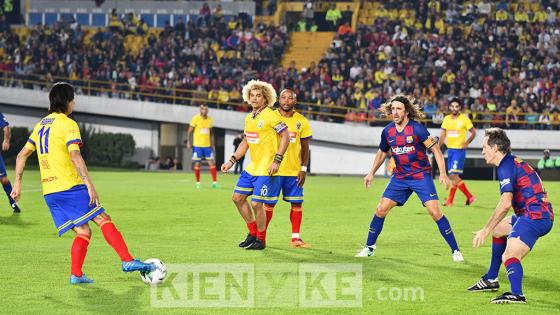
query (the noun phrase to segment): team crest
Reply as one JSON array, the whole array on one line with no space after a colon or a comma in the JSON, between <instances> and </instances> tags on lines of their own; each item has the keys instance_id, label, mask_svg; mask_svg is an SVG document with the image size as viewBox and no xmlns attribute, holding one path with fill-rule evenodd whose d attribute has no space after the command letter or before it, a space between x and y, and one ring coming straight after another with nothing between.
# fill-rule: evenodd
<instances>
[{"instance_id":1,"label":"team crest","mask_svg":"<svg viewBox=\"0 0 560 315\"><path fill-rule=\"evenodd\" d=\"M264 125L264 121L262 120L261 119L258 123L258 128L261 129L262 129L263 125Z\"/></svg>"},{"instance_id":2,"label":"team crest","mask_svg":"<svg viewBox=\"0 0 560 315\"><path fill-rule=\"evenodd\" d=\"M301 122L298 121L296 124L296 129L299 131L301 128Z\"/></svg>"},{"instance_id":3,"label":"team crest","mask_svg":"<svg viewBox=\"0 0 560 315\"><path fill-rule=\"evenodd\" d=\"M407 136L406 138L406 142L409 144L413 143L413 136Z\"/></svg>"}]
</instances>

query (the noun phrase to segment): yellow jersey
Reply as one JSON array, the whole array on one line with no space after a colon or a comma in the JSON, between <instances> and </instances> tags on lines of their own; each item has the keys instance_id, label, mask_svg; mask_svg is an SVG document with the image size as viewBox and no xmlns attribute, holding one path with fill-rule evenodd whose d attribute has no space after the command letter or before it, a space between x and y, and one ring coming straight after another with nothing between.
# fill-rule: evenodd
<instances>
[{"instance_id":1,"label":"yellow jersey","mask_svg":"<svg viewBox=\"0 0 560 315\"><path fill-rule=\"evenodd\" d=\"M462 149L462 145L466 140L467 131L473 128L473 125L471 121L467 116L463 114L459 114L457 118L455 119L450 115L445 116L442 123L441 128L445 130L446 134L447 142L447 147L453 149Z\"/></svg>"},{"instance_id":2,"label":"yellow jersey","mask_svg":"<svg viewBox=\"0 0 560 315\"><path fill-rule=\"evenodd\" d=\"M37 151L43 192L44 195L68 190L77 185L83 184L82 180L79 176L75 167L70 158L70 152L75 150L79 151L82 142L79 128L76 122L65 115L61 113L52 113L42 119L34 128L25 146L28 150Z\"/></svg>"},{"instance_id":3,"label":"yellow jersey","mask_svg":"<svg viewBox=\"0 0 560 315\"><path fill-rule=\"evenodd\" d=\"M280 176L297 176L301 169L301 140L312 138L312 130L308 121L304 116L297 112L290 118L284 117L277 111L276 113L288 128L289 134L289 145L278 171L275 175Z\"/></svg>"},{"instance_id":4,"label":"yellow jersey","mask_svg":"<svg viewBox=\"0 0 560 315\"><path fill-rule=\"evenodd\" d=\"M196 114L191 120L190 125L193 129L193 146L198 147L211 147L211 141L210 137L211 129L213 126L213 119L209 116L203 118L200 114Z\"/></svg>"},{"instance_id":5,"label":"yellow jersey","mask_svg":"<svg viewBox=\"0 0 560 315\"><path fill-rule=\"evenodd\" d=\"M273 161L279 146L279 133L286 129L286 125L282 121L277 113L272 109L268 107L260 112L255 118L252 113L248 114L245 119L245 126L244 130L245 138L248 144L251 162L245 169L251 176L268 176L268 170Z\"/></svg>"}]
</instances>

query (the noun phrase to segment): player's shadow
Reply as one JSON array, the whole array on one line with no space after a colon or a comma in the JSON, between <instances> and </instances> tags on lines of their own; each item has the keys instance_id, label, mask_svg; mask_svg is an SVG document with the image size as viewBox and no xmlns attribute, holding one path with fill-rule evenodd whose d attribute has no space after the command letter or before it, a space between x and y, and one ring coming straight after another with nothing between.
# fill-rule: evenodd
<instances>
[{"instance_id":1,"label":"player's shadow","mask_svg":"<svg viewBox=\"0 0 560 315\"><path fill-rule=\"evenodd\" d=\"M0 217L0 225L6 225L13 226L19 228L28 228L33 225L37 225L37 223L27 222L29 221L24 221L19 214L12 214L12 215L5 217Z\"/></svg>"},{"instance_id":2,"label":"player's shadow","mask_svg":"<svg viewBox=\"0 0 560 315\"><path fill-rule=\"evenodd\" d=\"M132 284L126 292L119 294L113 291L101 288L102 283L96 283L91 285L87 284L82 285L78 285L76 289L79 290L79 294L81 303L80 309L85 310L88 312L100 314L135 314L146 313L142 309L140 298L146 290L150 288L143 285L136 285Z\"/></svg>"}]
</instances>

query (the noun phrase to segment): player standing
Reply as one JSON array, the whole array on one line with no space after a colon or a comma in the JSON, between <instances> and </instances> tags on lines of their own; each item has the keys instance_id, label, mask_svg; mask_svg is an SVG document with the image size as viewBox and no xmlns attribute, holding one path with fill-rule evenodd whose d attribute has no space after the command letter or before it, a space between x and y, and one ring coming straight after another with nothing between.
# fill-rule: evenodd
<instances>
[{"instance_id":1,"label":"player standing","mask_svg":"<svg viewBox=\"0 0 560 315\"><path fill-rule=\"evenodd\" d=\"M312 131L308 120L302 115L294 110L297 101L296 94L292 89L284 89L280 94L279 103L280 105L277 112L280 116L282 121L287 125L289 134L289 145L283 161L280 166L279 171L275 174L280 180L279 184L281 188L284 201L291 203L290 217L290 221L292 225L292 235L291 246L305 248L310 247L300 238L300 230L302 219L302 204L304 200L304 194L303 187L306 178L307 168L309 161L309 142L312 137ZM274 204L265 204L265 208L267 217L267 227L272 217L274 208Z\"/></svg>"},{"instance_id":2,"label":"player standing","mask_svg":"<svg viewBox=\"0 0 560 315\"><path fill-rule=\"evenodd\" d=\"M106 240L114 249L122 261L122 270L126 272L137 271L151 271L154 266L132 258L121 234L112 222L110 217L100 205L99 198L80 152L81 138L79 128L75 121L67 117L72 112L75 105L74 88L68 83L61 82L54 84L49 94L50 103L49 114L36 125L24 147L17 156L16 165L16 180L11 195L15 200L19 200L21 193L23 172L27 160L36 149L38 157L44 197L58 231L59 236L71 229L76 233L71 250L71 284L90 283L94 281L81 272L92 233L88 222L93 221L98 225Z\"/></svg>"},{"instance_id":3,"label":"player standing","mask_svg":"<svg viewBox=\"0 0 560 315\"><path fill-rule=\"evenodd\" d=\"M16 202L10 195L12 191L12 187L10 182L7 176L7 170L6 172L5 162L0 154L0 181L7 196L9 200L11 208L12 208L14 213L20 213L21 211ZM8 151L10 147L10 143L11 133L9 124L7 120L4 115L0 112L0 127L3 131L4 137L2 144L2 151Z\"/></svg>"},{"instance_id":4,"label":"player standing","mask_svg":"<svg viewBox=\"0 0 560 315\"><path fill-rule=\"evenodd\" d=\"M454 261L464 261L449 222L442 212L438 200L438 196L431 175L431 168L426 150L430 148L436 159L440 172L439 181L447 187L449 186L449 179L446 174L443 156L438 146L425 127L415 120L425 116L412 98L402 95L396 95L383 105L383 110L388 117L392 115L393 121L383 128L379 149L375 157L370 172L365 176L364 181L366 188L370 187L375 173L384 162L390 149L396 165L394 173L384 192L375 214L371 222L366 245L355 257L363 257L373 256L377 239L383 228L385 217L394 206L403 206L413 192L416 193L438 227L440 232L450 247Z\"/></svg>"},{"instance_id":5,"label":"player standing","mask_svg":"<svg viewBox=\"0 0 560 315\"><path fill-rule=\"evenodd\" d=\"M271 108L276 101L276 93L271 84L256 80L251 80L243 88L243 100L251 105L253 111L245 117L244 139L230 159L221 166L222 172L227 172L249 149L251 162L241 174L233 193L232 199L246 223L249 230L247 237L238 246L253 250L261 250L265 248L266 234L266 212L263 204L276 204L280 190L279 177L272 176L278 171L289 143L289 137L287 125L282 122L278 114ZM247 201L248 195L253 195L250 207ZM251 211L251 205L255 215Z\"/></svg>"},{"instance_id":6,"label":"player standing","mask_svg":"<svg viewBox=\"0 0 560 315\"><path fill-rule=\"evenodd\" d=\"M192 159L194 163L194 170L196 181L196 187L197 189L201 187L200 180L200 161L203 159L207 160L209 165L213 183L212 184L212 188L217 188L217 173L214 158L214 154L215 148L214 144L212 126L213 128L213 119L208 114L208 107L205 105L200 105L200 113L194 116L191 120L187 133L187 148L193 150ZM193 141L191 141L191 136L193 136Z\"/></svg>"},{"instance_id":7,"label":"player standing","mask_svg":"<svg viewBox=\"0 0 560 315\"><path fill-rule=\"evenodd\" d=\"M528 163L519 159L511 154L511 143L505 132L499 128L491 128L486 130L483 142L483 155L487 163L498 167L497 173L500 184L500 200L494 212L482 230L476 232L473 242L474 248L482 245L487 236L492 232L492 250L490 266L487 273L475 284L467 290L472 291L494 291L499 290L498 275L502 261L506 269L512 292L507 292L491 300L491 303L526 303L526 299L523 294L522 287L523 270L521 261L531 250L539 238L549 233L553 225L554 214L539 176ZM511 206L516 214L505 217Z\"/></svg>"},{"instance_id":8,"label":"player standing","mask_svg":"<svg viewBox=\"0 0 560 315\"><path fill-rule=\"evenodd\" d=\"M461 113L462 104L458 98L453 98L450 103L451 114L445 116L441 126L441 134L439 140L440 148L445 142L447 138L448 156L448 170L452 185L449 196L443 206L452 206L457 187L467 196L466 205L470 205L475 201L475 197L470 193L465 183L461 180L460 176L463 172L463 168L466 156L466 150L468 146L474 139L476 135L476 131L470 119L465 115ZM467 130L470 134L469 139L466 138Z\"/></svg>"}]
</instances>

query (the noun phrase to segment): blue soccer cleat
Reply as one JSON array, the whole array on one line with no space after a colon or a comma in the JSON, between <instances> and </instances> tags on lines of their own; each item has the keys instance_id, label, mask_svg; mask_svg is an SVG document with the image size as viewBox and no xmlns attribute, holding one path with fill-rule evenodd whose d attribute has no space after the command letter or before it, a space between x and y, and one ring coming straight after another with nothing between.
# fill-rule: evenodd
<instances>
[{"instance_id":1,"label":"blue soccer cleat","mask_svg":"<svg viewBox=\"0 0 560 315\"><path fill-rule=\"evenodd\" d=\"M70 280L70 284L74 285L88 283L94 283L94 280L89 278L84 274L80 277L78 277L74 275L71 275Z\"/></svg>"},{"instance_id":2,"label":"blue soccer cleat","mask_svg":"<svg viewBox=\"0 0 560 315\"><path fill-rule=\"evenodd\" d=\"M134 260L127 262L122 262L122 270L125 272L132 272L137 271L144 272L148 272L152 271L156 269L156 266L153 264L144 263L138 259L134 259Z\"/></svg>"}]
</instances>

